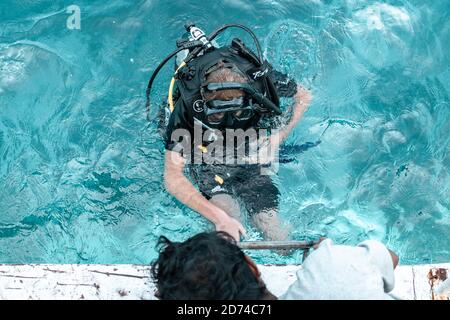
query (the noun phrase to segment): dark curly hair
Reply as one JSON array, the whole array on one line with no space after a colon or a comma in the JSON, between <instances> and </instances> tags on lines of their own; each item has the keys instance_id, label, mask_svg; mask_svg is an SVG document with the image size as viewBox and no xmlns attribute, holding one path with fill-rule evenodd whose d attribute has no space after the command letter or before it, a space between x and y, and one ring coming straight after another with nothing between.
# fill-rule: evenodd
<instances>
[{"instance_id":1,"label":"dark curly hair","mask_svg":"<svg viewBox=\"0 0 450 320\"><path fill-rule=\"evenodd\" d=\"M160 237L158 244L160 251L159 257L152 263L151 268L152 277L158 289L157 298L175 300L226 300L263 299L270 295L263 282L254 275L247 262L244 253L236 244L233 238L225 232L205 232L196 235L183 243L171 242L165 237Z\"/></svg>"}]
</instances>

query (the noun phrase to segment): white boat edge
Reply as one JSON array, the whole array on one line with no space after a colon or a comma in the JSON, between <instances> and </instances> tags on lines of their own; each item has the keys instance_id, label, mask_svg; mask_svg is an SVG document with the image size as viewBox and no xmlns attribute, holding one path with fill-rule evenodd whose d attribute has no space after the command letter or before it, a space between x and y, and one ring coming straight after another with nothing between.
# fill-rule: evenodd
<instances>
[{"instance_id":1,"label":"white boat edge","mask_svg":"<svg viewBox=\"0 0 450 320\"><path fill-rule=\"evenodd\" d=\"M21 265L5 264L0 264L0 300L77 300L81 299L92 300L107 300L136 299L154 300L155 287L150 276L150 267L146 265L131 265L127 264L107 265L93 264L89 265L59 264L25 264ZM445 269L450 277L450 263L437 264L406 266L398 266L395 271L396 281L395 287L391 294L399 299L412 300L450 300L450 288L447 288L449 281L438 281L433 285L429 278L430 270ZM273 265L259 265L262 276L269 290L279 297L296 278L295 272L302 266L296 265L277 266Z\"/></svg>"}]
</instances>

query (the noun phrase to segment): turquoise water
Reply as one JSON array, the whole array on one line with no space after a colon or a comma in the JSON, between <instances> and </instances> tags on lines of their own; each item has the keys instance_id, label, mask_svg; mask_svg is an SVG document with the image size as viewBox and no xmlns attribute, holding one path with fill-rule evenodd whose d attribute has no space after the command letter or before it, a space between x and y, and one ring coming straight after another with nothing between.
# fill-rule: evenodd
<instances>
[{"instance_id":1,"label":"turquoise water","mask_svg":"<svg viewBox=\"0 0 450 320\"><path fill-rule=\"evenodd\" d=\"M296 161L282 164L275 180L281 192L280 216L293 226L293 239L314 239L325 234L340 243L353 244L368 238L381 240L399 254L404 264L450 261L450 102L449 98L450 58L450 9L448 1L264 1L229 0L217 1L50 1L23 1L1 0L0 9L0 263L147 263L156 257L155 242L160 234L175 240L182 240L211 226L208 222L176 201L163 190L162 175L164 149L155 124L146 122L143 106L146 83L153 69L175 46L175 41L183 32L184 22L190 18L209 33L222 24L234 22L249 25L259 37L266 56L276 68L287 73L313 89L314 103L286 143L294 145L316 140L324 132L321 145L294 156ZM285 258L270 252L249 253L260 263L298 263L300 253ZM81 8L81 30L71 30L66 27L66 8L73 3ZM164 99L171 68L165 68L159 77L153 95L153 101ZM261 235L246 222L249 240L261 239ZM233 35L246 36L242 33L228 33L219 39L225 44Z\"/></svg>"}]
</instances>

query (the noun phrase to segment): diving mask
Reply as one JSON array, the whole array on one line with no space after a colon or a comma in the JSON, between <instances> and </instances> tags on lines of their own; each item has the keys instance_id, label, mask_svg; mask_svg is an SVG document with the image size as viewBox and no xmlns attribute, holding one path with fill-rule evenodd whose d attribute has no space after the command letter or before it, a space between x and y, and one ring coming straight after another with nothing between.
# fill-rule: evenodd
<instances>
[{"instance_id":1,"label":"diving mask","mask_svg":"<svg viewBox=\"0 0 450 320\"><path fill-rule=\"evenodd\" d=\"M207 123L214 125L225 124L223 123L231 124L235 121L244 121L248 120L253 117L254 113L254 108L253 104L244 97L240 97L230 100L212 100L205 103L204 108L205 119Z\"/></svg>"}]
</instances>

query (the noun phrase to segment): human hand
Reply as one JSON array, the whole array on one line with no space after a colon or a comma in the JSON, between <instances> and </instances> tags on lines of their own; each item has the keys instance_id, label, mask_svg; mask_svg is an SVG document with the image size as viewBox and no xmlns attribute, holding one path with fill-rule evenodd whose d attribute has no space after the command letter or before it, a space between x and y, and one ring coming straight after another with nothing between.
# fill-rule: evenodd
<instances>
[{"instance_id":1,"label":"human hand","mask_svg":"<svg viewBox=\"0 0 450 320\"><path fill-rule=\"evenodd\" d=\"M297 92L294 97L295 103L294 116L301 116L306 110L310 104L310 103L312 99L312 95L310 91L299 85L297 87Z\"/></svg>"},{"instance_id":2,"label":"human hand","mask_svg":"<svg viewBox=\"0 0 450 320\"><path fill-rule=\"evenodd\" d=\"M217 231L224 231L231 235L238 243L240 241L240 237L241 233L244 237L246 233L245 229L240 222L235 219L231 217L227 216L228 217L221 220L217 223L215 224L216 230Z\"/></svg>"},{"instance_id":3,"label":"human hand","mask_svg":"<svg viewBox=\"0 0 450 320\"><path fill-rule=\"evenodd\" d=\"M316 249L314 250L318 249L319 246L321 242L327 239L326 237L320 237L320 239L313 245L313 249Z\"/></svg>"}]
</instances>

